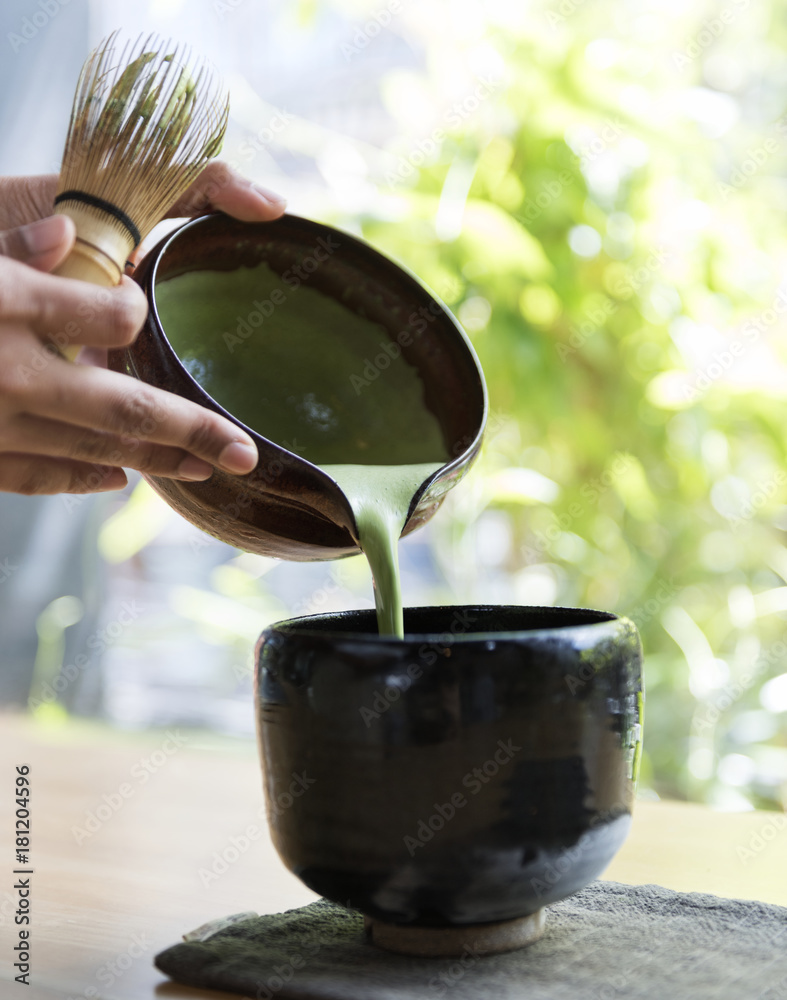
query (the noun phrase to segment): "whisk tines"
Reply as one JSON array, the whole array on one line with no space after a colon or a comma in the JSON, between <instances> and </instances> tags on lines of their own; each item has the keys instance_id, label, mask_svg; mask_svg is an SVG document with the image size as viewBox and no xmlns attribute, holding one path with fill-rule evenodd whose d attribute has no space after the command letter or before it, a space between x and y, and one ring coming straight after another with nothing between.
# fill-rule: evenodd
<instances>
[{"instance_id":1,"label":"whisk tines","mask_svg":"<svg viewBox=\"0 0 787 1000\"><path fill-rule=\"evenodd\" d=\"M80 74L74 101L56 201L59 210L76 217L114 228L134 248L160 219L221 147L228 117L228 94L216 73L204 59L195 57L188 47L172 44L153 34L119 45L116 31L91 52Z\"/></svg>"}]
</instances>

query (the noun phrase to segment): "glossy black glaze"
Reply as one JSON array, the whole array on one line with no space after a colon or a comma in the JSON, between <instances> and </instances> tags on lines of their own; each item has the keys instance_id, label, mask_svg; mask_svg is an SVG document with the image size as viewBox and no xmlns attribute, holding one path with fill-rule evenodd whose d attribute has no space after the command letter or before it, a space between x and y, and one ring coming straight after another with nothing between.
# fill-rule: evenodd
<instances>
[{"instance_id":1,"label":"glossy black glaze","mask_svg":"<svg viewBox=\"0 0 787 1000\"><path fill-rule=\"evenodd\" d=\"M439 422L450 460L428 480L414 498L403 533L409 533L434 515L445 495L465 474L479 452L487 409L486 388L474 350L454 317L413 274L359 239L327 225L287 214L272 222L247 224L218 213L192 220L163 239L142 261L133 275L147 296L150 308L146 324L130 347L110 352L110 367L157 387L166 389L222 414L242 426L255 441L260 457L258 467L245 477L216 470L208 481L190 482L155 476L145 477L171 507L202 530L244 550L290 560L330 559L359 552L351 507L337 484L321 469L241 423L203 390L185 369L170 344L157 314L155 284L177 275L200 270L231 270L266 262L278 275L293 271L327 245L332 252L308 278L309 286L380 324L424 380L424 400Z\"/></svg>"},{"instance_id":2,"label":"glossy black glaze","mask_svg":"<svg viewBox=\"0 0 787 1000\"><path fill-rule=\"evenodd\" d=\"M280 623L264 632L257 647L256 696L258 731L271 838L286 866L316 893L388 922L427 924L481 923L522 917L583 887L603 871L628 833L633 800L641 728L641 648L633 623L601 612L571 608L459 607L405 609L405 640L377 636L374 611L315 616Z\"/></svg>"}]
</instances>

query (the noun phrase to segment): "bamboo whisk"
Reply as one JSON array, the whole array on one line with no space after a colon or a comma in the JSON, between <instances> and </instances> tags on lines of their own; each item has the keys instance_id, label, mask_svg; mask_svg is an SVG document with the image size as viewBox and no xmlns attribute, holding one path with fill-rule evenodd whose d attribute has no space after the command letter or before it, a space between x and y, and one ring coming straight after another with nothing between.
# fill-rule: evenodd
<instances>
[{"instance_id":1,"label":"bamboo whisk","mask_svg":"<svg viewBox=\"0 0 787 1000\"><path fill-rule=\"evenodd\" d=\"M120 282L128 257L212 158L221 150L230 106L224 85L204 60L192 57L191 51L154 36L141 37L118 52L116 31L88 56L78 80L55 203L55 212L69 215L76 224L77 237L74 249L54 273L112 287ZM63 353L72 360L80 348L66 348Z\"/></svg>"}]
</instances>

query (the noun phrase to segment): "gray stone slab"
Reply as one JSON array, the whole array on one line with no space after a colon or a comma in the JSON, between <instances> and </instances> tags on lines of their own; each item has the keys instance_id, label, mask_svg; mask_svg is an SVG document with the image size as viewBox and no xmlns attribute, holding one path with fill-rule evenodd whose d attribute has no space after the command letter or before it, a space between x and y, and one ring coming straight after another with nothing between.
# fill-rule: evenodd
<instances>
[{"instance_id":1,"label":"gray stone slab","mask_svg":"<svg viewBox=\"0 0 787 1000\"><path fill-rule=\"evenodd\" d=\"M545 937L523 949L503 955L476 957L468 951L462 959L418 959L384 953L366 942L361 915L325 901L279 914L243 919L204 940L178 944L157 955L155 965L181 984L235 992L253 1000L433 1000L443 996L455 1000L647 1000L787 1000L787 909L759 902L731 900L704 894L682 894L657 886L632 886L600 881L548 909Z\"/></svg>"}]
</instances>

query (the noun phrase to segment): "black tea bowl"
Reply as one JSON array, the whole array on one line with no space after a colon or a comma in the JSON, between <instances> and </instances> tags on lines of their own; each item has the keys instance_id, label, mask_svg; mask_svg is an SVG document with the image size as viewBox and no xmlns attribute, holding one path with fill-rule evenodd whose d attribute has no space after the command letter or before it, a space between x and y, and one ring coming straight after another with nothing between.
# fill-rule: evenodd
<instances>
[{"instance_id":1,"label":"black tea bowl","mask_svg":"<svg viewBox=\"0 0 787 1000\"><path fill-rule=\"evenodd\" d=\"M543 907L579 890L603 872L623 842L630 827L641 741L641 645L633 622L605 612L573 609L501 606L450 606L404 609L405 639L378 636L373 610L311 616L282 622L267 629L258 641L255 692L258 733L268 817L273 842L285 865L316 893L364 913L374 943L393 950L416 954L459 954L470 943L481 952L509 950L537 937L543 928Z\"/></svg>"}]
</instances>

